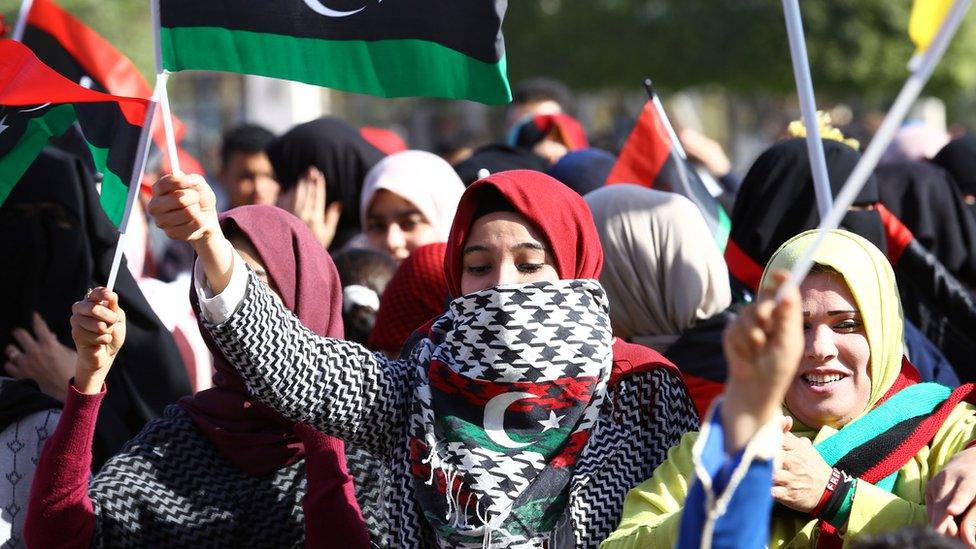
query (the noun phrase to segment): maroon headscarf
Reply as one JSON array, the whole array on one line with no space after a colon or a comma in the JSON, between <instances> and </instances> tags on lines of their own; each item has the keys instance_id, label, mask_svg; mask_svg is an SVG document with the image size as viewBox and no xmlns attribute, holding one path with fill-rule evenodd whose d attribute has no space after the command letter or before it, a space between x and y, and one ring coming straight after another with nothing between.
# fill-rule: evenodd
<instances>
[{"instance_id":1,"label":"maroon headscarf","mask_svg":"<svg viewBox=\"0 0 976 549\"><path fill-rule=\"evenodd\" d=\"M343 338L342 289L336 269L329 255L304 223L283 210L269 206L242 206L221 215L221 226L226 230L236 229L251 242L285 306L297 316L304 326L322 337ZM197 426L210 440L224 457L252 475L263 476L295 462L304 456L304 446L293 430L293 424L265 405L255 400L248 394L243 380L233 366L229 364L206 331L200 329L213 356L215 369L214 387L178 401ZM198 319L202 316L195 292L191 291L191 302Z\"/></svg>"},{"instance_id":2,"label":"maroon headscarf","mask_svg":"<svg viewBox=\"0 0 976 549\"><path fill-rule=\"evenodd\" d=\"M434 243L417 248L404 260L387 286L381 299L375 325L369 339L368 347L397 355L412 333L429 321L445 312L449 294L443 266L447 245L443 243Z\"/></svg>"},{"instance_id":3,"label":"maroon headscarf","mask_svg":"<svg viewBox=\"0 0 976 549\"><path fill-rule=\"evenodd\" d=\"M471 185L462 196L450 233L444 265L448 286L453 297L461 296L461 285L463 250L481 205L499 196L530 222L546 239L560 279L598 279L603 265L603 251L589 207L580 195L557 180L543 173L531 170L512 170L495 173ZM663 367L670 368L677 372L677 368L657 351L616 339L612 349L614 354L611 386L621 377Z\"/></svg>"}]
</instances>

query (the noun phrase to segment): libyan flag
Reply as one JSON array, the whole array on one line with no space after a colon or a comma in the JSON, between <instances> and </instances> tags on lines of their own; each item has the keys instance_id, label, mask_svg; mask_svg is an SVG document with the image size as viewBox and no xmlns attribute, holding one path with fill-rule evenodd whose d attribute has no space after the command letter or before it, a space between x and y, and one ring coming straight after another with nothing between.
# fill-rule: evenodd
<instances>
[{"instance_id":1,"label":"libyan flag","mask_svg":"<svg viewBox=\"0 0 976 549\"><path fill-rule=\"evenodd\" d=\"M52 0L33 0L27 18L22 43L31 49L43 63L74 82L101 92L130 97L149 97L153 94L150 86L131 60L95 31ZM203 169L199 162L180 146L179 151L180 163L186 173L203 173ZM164 152L164 165L168 164L168 154L163 127L160 123L154 128L153 139L158 148ZM173 124L177 145L182 140L185 133L185 125L174 115Z\"/></svg>"},{"instance_id":2,"label":"libyan flag","mask_svg":"<svg viewBox=\"0 0 976 549\"><path fill-rule=\"evenodd\" d=\"M157 0L161 62L165 70L210 70L253 74L304 82L347 91L387 97L424 96L474 100L494 105L511 101L501 26L508 0L264 0L256 1L226 0Z\"/></svg>"},{"instance_id":3,"label":"libyan flag","mask_svg":"<svg viewBox=\"0 0 976 549\"><path fill-rule=\"evenodd\" d=\"M606 185L627 183L636 184L663 191L673 192L689 199L698 207L710 229L720 250L724 250L729 236L731 221L725 209L709 191L695 169L677 152L668 130L653 101L647 101L635 126L622 149L617 161L606 181Z\"/></svg>"},{"instance_id":4,"label":"libyan flag","mask_svg":"<svg viewBox=\"0 0 976 549\"><path fill-rule=\"evenodd\" d=\"M101 174L100 201L108 217L118 226L122 223L132 181L138 182L142 166L135 161L144 158L149 135L142 129L150 125L155 106L151 100L108 95L75 84L39 61L30 50L18 42L10 40L0 40L0 205L4 202L21 177L52 138L60 137L74 127L83 136L94 165Z\"/></svg>"}]
</instances>

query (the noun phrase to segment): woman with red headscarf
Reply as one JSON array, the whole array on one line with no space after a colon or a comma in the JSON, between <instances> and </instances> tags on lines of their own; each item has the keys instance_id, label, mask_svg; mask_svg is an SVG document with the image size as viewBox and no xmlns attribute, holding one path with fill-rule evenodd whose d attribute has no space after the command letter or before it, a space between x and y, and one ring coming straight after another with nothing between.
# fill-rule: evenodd
<instances>
[{"instance_id":1,"label":"woman with red headscarf","mask_svg":"<svg viewBox=\"0 0 976 549\"><path fill-rule=\"evenodd\" d=\"M317 335L304 328L260 283L227 244L213 218L213 193L197 175L157 181L150 211L169 236L190 241L198 251L206 276L205 327L257 397L290 420L303 422L362 447L385 461L392 478L386 479L385 520L397 547L505 545L592 548L617 525L626 492L665 458L667 450L699 422L678 371L657 352L612 338L606 296L598 281L603 253L588 207L577 193L544 174L524 170L497 173L471 186L462 197L447 245L444 270L453 301L406 357L395 362L355 344Z\"/></svg>"},{"instance_id":2,"label":"woman with red headscarf","mask_svg":"<svg viewBox=\"0 0 976 549\"><path fill-rule=\"evenodd\" d=\"M308 524L308 540L322 539L324 534L350 548L369 546L368 538L345 465L343 442L295 423L252 398L240 376L204 331L215 365L214 387L170 405L161 418L150 423L90 479L92 434L105 387L80 365L69 390L61 422L42 453L34 482L23 536L32 547L194 547L205 541L209 547L301 547L305 539L305 513L316 514L316 520ZM220 216L220 226L267 294L309 332L322 337L342 338L341 287L333 261L304 224L283 210L268 206L244 206ZM76 303L74 310L91 305L94 299ZM195 295L190 300L199 317L200 307ZM322 296L328 297L328 306L321 305ZM107 372L112 360L102 367Z\"/></svg>"}]
</instances>

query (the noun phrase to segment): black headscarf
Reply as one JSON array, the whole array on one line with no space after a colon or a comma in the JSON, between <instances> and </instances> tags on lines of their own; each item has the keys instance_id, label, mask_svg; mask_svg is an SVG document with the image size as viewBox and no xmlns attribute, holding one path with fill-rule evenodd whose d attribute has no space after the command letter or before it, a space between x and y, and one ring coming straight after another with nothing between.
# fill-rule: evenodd
<instances>
[{"instance_id":1,"label":"black headscarf","mask_svg":"<svg viewBox=\"0 0 976 549\"><path fill-rule=\"evenodd\" d=\"M479 179L479 172L483 169L488 170L491 174L502 171L521 169L527 169L539 171L545 171L549 164L547 160L528 149L512 147L504 144L491 144L479 148L466 160L457 165L455 169L465 186L469 186Z\"/></svg>"},{"instance_id":2,"label":"black headscarf","mask_svg":"<svg viewBox=\"0 0 976 549\"><path fill-rule=\"evenodd\" d=\"M976 286L976 221L946 171L936 166L921 162L898 162L881 165L875 170L882 203L909 228L921 245L932 252L948 270L963 282L971 286Z\"/></svg>"},{"instance_id":3,"label":"black headscarf","mask_svg":"<svg viewBox=\"0 0 976 549\"><path fill-rule=\"evenodd\" d=\"M275 172L276 177L283 191L293 188L311 165L317 167L325 176L327 188L327 200L329 204L338 201L342 203L342 211L332 249L338 249L360 231L359 204L362 185L367 172L385 155L364 139L359 132L341 120L333 117L325 117L296 126L270 143L266 150Z\"/></svg>"},{"instance_id":4,"label":"black headscarf","mask_svg":"<svg viewBox=\"0 0 976 549\"><path fill-rule=\"evenodd\" d=\"M968 135L953 140L942 149L935 157L932 162L946 170L951 175L961 194L967 197L976 197L976 136ZM969 209L976 217L976 203L967 203Z\"/></svg>"},{"instance_id":5,"label":"black headscarf","mask_svg":"<svg viewBox=\"0 0 976 549\"><path fill-rule=\"evenodd\" d=\"M756 160L744 179L736 200L732 216L731 238L749 256L760 265L765 265L781 244L796 234L816 227L821 222L817 208L812 174L805 141L801 139L791 139L773 145ZM823 142L832 195L837 195L860 158L859 152L844 144L830 139ZM887 248L884 226L877 210L848 211L840 226L869 240L884 252ZM872 176L854 201L854 206L876 204L880 199L876 179Z\"/></svg>"},{"instance_id":6,"label":"black headscarf","mask_svg":"<svg viewBox=\"0 0 976 549\"><path fill-rule=\"evenodd\" d=\"M94 184L78 157L49 148L44 151L20 180L0 210L0 252L7 262L1 291L7 312L0 321L0 343L7 345L14 327L31 327L30 316L34 310L40 314L61 343L73 348L69 323L72 303L83 297L87 289L107 282L118 233L101 208ZM165 406L191 392L188 376L170 332L160 323L123 262L115 288L127 317L127 338L107 379L108 394L99 414L94 444L95 468L116 452L151 419L161 414Z\"/></svg>"}]
</instances>

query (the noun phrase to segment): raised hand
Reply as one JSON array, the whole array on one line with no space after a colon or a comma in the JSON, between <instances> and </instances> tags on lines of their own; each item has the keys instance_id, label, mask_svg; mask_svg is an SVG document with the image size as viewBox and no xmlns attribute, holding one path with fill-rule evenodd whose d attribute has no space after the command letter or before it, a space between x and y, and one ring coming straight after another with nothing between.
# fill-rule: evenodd
<instances>
[{"instance_id":1,"label":"raised hand","mask_svg":"<svg viewBox=\"0 0 976 549\"><path fill-rule=\"evenodd\" d=\"M233 249L220 230L215 194L202 176L193 174L180 176L166 175L153 185L153 195L147 209L157 225L172 239L190 242L202 262L208 285L213 293L221 293L230 281L234 262Z\"/></svg>"},{"instance_id":2,"label":"raised hand","mask_svg":"<svg viewBox=\"0 0 976 549\"><path fill-rule=\"evenodd\" d=\"M75 376L75 388L86 395L99 393L118 352L122 346L126 335L125 315L119 305L117 294L101 287L93 290L81 301L75 303L72 308L71 324L73 337L78 355Z\"/></svg>"},{"instance_id":3,"label":"raised hand","mask_svg":"<svg viewBox=\"0 0 976 549\"><path fill-rule=\"evenodd\" d=\"M772 274L773 287L765 289L759 302L744 309L739 318L728 327L722 340L728 366L728 378L722 412L722 419L726 432L727 450L741 449L757 430L777 415L788 388L794 378L802 356L804 344L799 290L795 288L788 290L778 304L773 297L788 275L784 270Z\"/></svg>"},{"instance_id":4,"label":"raised hand","mask_svg":"<svg viewBox=\"0 0 976 549\"><path fill-rule=\"evenodd\" d=\"M305 175L299 180L296 186L282 194L278 200L278 206L292 213L306 224L324 247L328 248L334 238L342 208L341 202L337 201L327 206L327 184L324 174L314 166L309 168Z\"/></svg>"},{"instance_id":5,"label":"raised hand","mask_svg":"<svg viewBox=\"0 0 976 549\"><path fill-rule=\"evenodd\" d=\"M163 229L169 238L176 240L187 241L193 244L220 233L216 205L216 195L201 175L192 174L178 176L168 175L158 180L153 186L153 195L147 209L159 228Z\"/></svg>"},{"instance_id":6,"label":"raised hand","mask_svg":"<svg viewBox=\"0 0 976 549\"><path fill-rule=\"evenodd\" d=\"M976 547L976 448L970 448L956 454L935 477L927 483L925 497L926 511L930 526L943 535L959 537L969 547Z\"/></svg>"}]
</instances>

